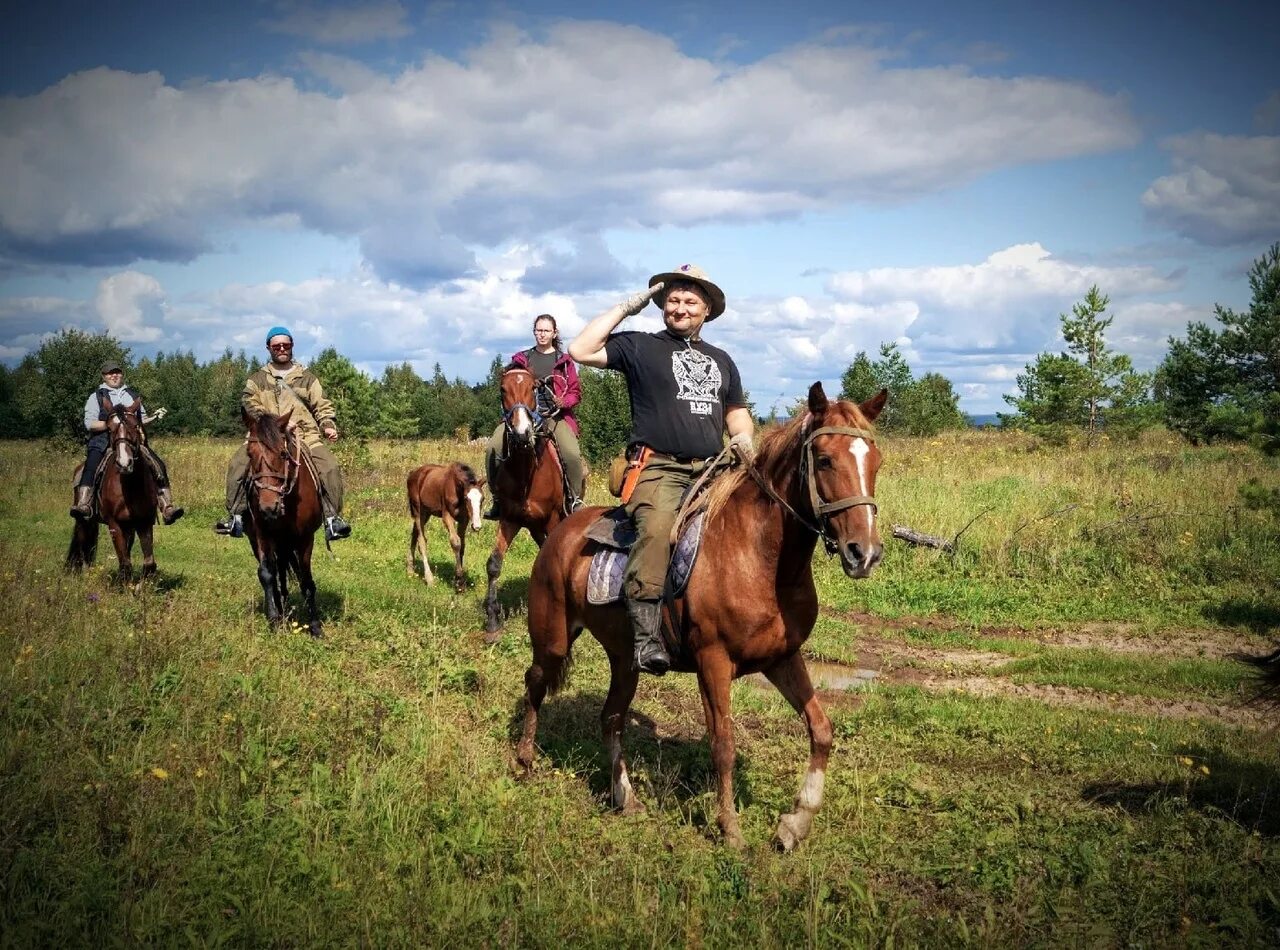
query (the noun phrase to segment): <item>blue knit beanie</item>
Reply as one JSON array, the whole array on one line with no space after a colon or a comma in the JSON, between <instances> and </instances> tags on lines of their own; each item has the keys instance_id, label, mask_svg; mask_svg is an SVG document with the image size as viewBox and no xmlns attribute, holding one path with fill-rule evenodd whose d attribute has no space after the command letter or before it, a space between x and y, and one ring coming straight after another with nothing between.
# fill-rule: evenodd
<instances>
[{"instance_id":1,"label":"blue knit beanie","mask_svg":"<svg viewBox=\"0 0 1280 950\"><path fill-rule=\"evenodd\" d=\"M292 343L293 337L291 332L287 327L279 326L274 326L267 332L266 339L267 344L269 344L271 339L276 336L283 335L288 336Z\"/></svg>"}]
</instances>

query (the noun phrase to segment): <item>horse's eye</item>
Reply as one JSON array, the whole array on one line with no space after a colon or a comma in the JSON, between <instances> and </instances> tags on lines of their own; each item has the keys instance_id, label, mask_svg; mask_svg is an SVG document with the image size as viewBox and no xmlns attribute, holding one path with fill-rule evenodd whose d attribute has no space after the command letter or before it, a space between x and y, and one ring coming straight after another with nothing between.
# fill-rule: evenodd
<instances>
[{"instance_id":1,"label":"horse's eye","mask_svg":"<svg viewBox=\"0 0 1280 950\"><path fill-rule=\"evenodd\" d=\"M816 468L820 470L829 470L833 468L833 464L832 460L829 456L819 455L817 458Z\"/></svg>"}]
</instances>

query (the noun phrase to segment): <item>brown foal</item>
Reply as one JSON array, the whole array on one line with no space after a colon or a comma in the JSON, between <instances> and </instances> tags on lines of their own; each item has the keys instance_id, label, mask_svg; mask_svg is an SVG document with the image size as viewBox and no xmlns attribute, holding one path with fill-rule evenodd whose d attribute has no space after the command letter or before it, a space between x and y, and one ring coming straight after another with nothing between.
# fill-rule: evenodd
<instances>
[{"instance_id":1,"label":"brown foal","mask_svg":"<svg viewBox=\"0 0 1280 950\"><path fill-rule=\"evenodd\" d=\"M481 511L485 478L476 476L470 466L455 462L447 465L425 464L412 471L407 477L406 486L409 510L412 523L406 566L409 576L415 576L414 555L421 556L424 583L434 584L434 577L430 568L426 535L426 524L433 515L439 517L445 526L450 546L455 556L454 590L460 592L466 588L466 578L463 565L467 527L474 532L482 528Z\"/></svg>"}]
</instances>

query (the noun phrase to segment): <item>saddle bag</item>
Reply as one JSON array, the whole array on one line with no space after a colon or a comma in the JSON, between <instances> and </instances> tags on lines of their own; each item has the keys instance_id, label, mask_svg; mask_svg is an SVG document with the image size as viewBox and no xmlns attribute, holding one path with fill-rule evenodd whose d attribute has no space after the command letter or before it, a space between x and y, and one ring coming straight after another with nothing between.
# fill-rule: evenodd
<instances>
[{"instance_id":1,"label":"saddle bag","mask_svg":"<svg viewBox=\"0 0 1280 950\"><path fill-rule=\"evenodd\" d=\"M628 502L643 469L652 454L652 450L647 445L632 445L624 454L613 459L610 468L608 487L611 495L620 499L624 505Z\"/></svg>"}]
</instances>

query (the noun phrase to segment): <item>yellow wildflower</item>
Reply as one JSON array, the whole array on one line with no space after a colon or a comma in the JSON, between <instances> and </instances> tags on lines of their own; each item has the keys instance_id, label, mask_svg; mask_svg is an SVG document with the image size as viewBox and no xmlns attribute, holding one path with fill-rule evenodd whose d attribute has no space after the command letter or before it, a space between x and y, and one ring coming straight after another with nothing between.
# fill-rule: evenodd
<instances>
[{"instance_id":1,"label":"yellow wildflower","mask_svg":"<svg viewBox=\"0 0 1280 950\"><path fill-rule=\"evenodd\" d=\"M155 767L151 769L150 774L155 778L162 781L166 780L170 777L168 771L160 767Z\"/></svg>"}]
</instances>

